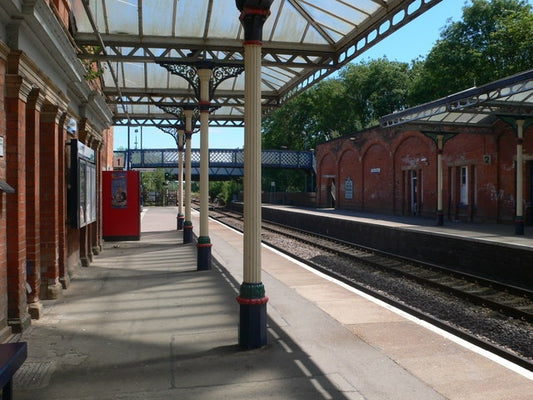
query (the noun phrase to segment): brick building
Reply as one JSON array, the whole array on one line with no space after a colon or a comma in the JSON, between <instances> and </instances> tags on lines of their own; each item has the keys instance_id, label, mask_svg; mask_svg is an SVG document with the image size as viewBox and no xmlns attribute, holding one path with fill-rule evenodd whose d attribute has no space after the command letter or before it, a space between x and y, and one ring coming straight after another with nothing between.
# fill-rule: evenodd
<instances>
[{"instance_id":1,"label":"brick building","mask_svg":"<svg viewBox=\"0 0 533 400\"><path fill-rule=\"evenodd\" d=\"M111 113L96 85L86 79L87 68L76 58L76 50L69 34L69 0L30 1L7 0L0 3L0 341L5 340L13 332L21 331L29 325L31 318L39 318L42 312L41 299L57 298L69 286L70 278L78 266L89 263L93 254L99 251L101 244L100 218L90 218L77 225L73 222L73 207L87 207L87 202L69 198L71 182L82 182L72 179L71 150L74 146L82 148L91 155L94 172L112 168L112 146ZM94 177L82 185L92 197L86 200L99 212L100 192L100 173L96 173Z\"/></svg>"},{"instance_id":2,"label":"brick building","mask_svg":"<svg viewBox=\"0 0 533 400\"><path fill-rule=\"evenodd\" d=\"M398 215L416 215L434 218L439 212L443 219L482 222L511 223L521 217L529 225L533 224L533 212L531 206L533 187L533 101L533 71L527 72L409 110L382 118L381 126L330 141L317 147L317 200L319 206ZM438 171L440 152L442 177L441 206L439 211ZM519 151L522 159L521 188L517 184L517 161ZM521 190L523 209L520 216L517 212L517 190ZM522 128L519 138L516 124L521 120Z\"/></svg>"}]
</instances>

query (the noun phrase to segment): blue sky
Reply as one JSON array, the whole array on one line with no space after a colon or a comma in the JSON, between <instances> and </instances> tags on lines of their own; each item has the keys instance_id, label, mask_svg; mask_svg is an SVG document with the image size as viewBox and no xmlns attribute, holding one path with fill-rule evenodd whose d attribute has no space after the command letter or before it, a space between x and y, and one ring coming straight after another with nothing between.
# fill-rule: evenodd
<instances>
[{"instance_id":1,"label":"blue sky","mask_svg":"<svg viewBox=\"0 0 533 400\"><path fill-rule=\"evenodd\" d=\"M440 3L407 25L377 44L354 61L356 62L379 58L386 56L391 61L409 62L420 56L425 56L440 37L441 30L449 20L458 21L462 15L462 8L466 4L466 0L442 0ZM244 143L244 133L242 128L210 128L209 143L209 148L242 148ZM176 146L172 137L156 128L145 127L143 131L143 148L172 148ZM115 127L115 135L114 148L127 147L127 127ZM135 134L135 128L131 128L130 135L130 147L135 149L135 141L137 141L137 148L141 148L140 127ZM199 134L194 134L191 147L200 148Z\"/></svg>"}]
</instances>

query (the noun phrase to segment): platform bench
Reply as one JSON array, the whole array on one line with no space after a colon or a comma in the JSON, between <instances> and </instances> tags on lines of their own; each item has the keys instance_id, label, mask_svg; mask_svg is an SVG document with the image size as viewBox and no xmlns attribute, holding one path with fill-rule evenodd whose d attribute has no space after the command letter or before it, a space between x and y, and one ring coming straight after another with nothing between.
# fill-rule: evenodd
<instances>
[{"instance_id":1,"label":"platform bench","mask_svg":"<svg viewBox=\"0 0 533 400\"><path fill-rule=\"evenodd\" d=\"M10 343L0 344L0 387L2 390L2 400L12 400L13 392L13 377L16 372L22 365L26 359L27 355L27 342L19 342L17 343Z\"/></svg>"}]
</instances>

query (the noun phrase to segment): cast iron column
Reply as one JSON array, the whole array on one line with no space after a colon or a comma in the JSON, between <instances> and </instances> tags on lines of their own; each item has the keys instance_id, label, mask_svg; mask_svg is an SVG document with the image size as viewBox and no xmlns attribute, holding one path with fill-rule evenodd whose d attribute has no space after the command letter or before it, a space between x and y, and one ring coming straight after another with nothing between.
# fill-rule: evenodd
<instances>
[{"instance_id":1,"label":"cast iron column","mask_svg":"<svg viewBox=\"0 0 533 400\"><path fill-rule=\"evenodd\" d=\"M524 235L524 224L523 201L523 158L524 124L525 120L516 120L516 132L517 136L516 147L516 204L515 230L515 234L520 235Z\"/></svg>"},{"instance_id":2,"label":"cast iron column","mask_svg":"<svg viewBox=\"0 0 533 400\"><path fill-rule=\"evenodd\" d=\"M183 243L191 243L193 236L193 226L191 218L191 139L193 130L192 127L193 108L184 108L185 122L185 137L186 141L185 148L185 189L185 216L183 236Z\"/></svg>"},{"instance_id":3,"label":"cast iron column","mask_svg":"<svg viewBox=\"0 0 533 400\"><path fill-rule=\"evenodd\" d=\"M240 305L239 344L241 348L247 349L259 348L267 344L267 320L266 305L269 299L265 295L265 289L261 279L261 60L262 32L263 24L270 13L269 8L273 0L262 1L252 0L235 1L241 13L240 20L244 30L245 99L245 140L244 147L245 151L244 170L244 217L243 280L237 300Z\"/></svg>"},{"instance_id":4,"label":"cast iron column","mask_svg":"<svg viewBox=\"0 0 533 400\"><path fill-rule=\"evenodd\" d=\"M201 67L197 70L200 83L200 94L199 98L200 118L200 194L200 234L197 245L197 270L207 270L211 269L211 248L212 246L209 235L209 116L210 108L209 83L212 73L212 68Z\"/></svg>"},{"instance_id":5,"label":"cast iron column","mask_svg":"<svg viewBox=\"0 0 533 400\"><path fill-rule=\"evenodd\" d=\"M179 183L178 188L178 204L177 227L178 230L182 230L183 228L185 218L183 212L183 156L184 146L183 142L184 138L184 131L180 129L178 132L178 152L179 150L178 159L178 179Z\"/></svg>"},{"instance_id":6,"label":"cast iron column","mask_svg":"<svg viewBox=\"0 0 533 400\"><path fill-rule=\"evenodd\" d=\"M515 228L515 235L524 235L524 227L525 223L524 218L524 210L523 203L524 199L523 164L524 159L523 154L523 145L525 132L533 123L533 118L524 118L520 119L516 117L508 116L500 116L500 118L512 126L515 131L516 137L516 205Z\"/></svg>"},{"instance_id":7,"label":"cast iron column","mask_svg":"<svg viewBox=\"0 0 533 400\"><path fill-rule=\"evenodd\" d=\"M437 153L438 151L437 160L437 225L442 227L443 223L443 176L442 163L444 139L443 135L437 135Z\"/></svg>"}]
</instances>

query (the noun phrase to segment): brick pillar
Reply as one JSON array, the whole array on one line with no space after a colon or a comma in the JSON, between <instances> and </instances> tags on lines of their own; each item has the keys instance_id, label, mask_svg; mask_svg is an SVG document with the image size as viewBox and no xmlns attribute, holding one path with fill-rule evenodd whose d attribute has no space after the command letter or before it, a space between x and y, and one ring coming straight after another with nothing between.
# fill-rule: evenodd
<instances>
[{"instance_id":1,"label":"brick pillar","mask_svg":"<svg viewBox=\"0 0 533 400\"><path fill-rule=\"evenodd\" d=\"M59 209L60 205L59 186L59 160L63 155L58 142L59 134L59 121L61 114L58 106L47 103L42 107L41 120L40 163L43 172L40 176L41 195L40 200L41 240L41 292L43 298L52 299L58 298L62 292L62 286L59 280L60 275L59 266Z\"/></svg>"},{"instance_id":2,"label":"brick pillar","mask_svg":"<svg viewBox=\"0 0 533 400\"><path fill-rule=\"evenodd\" d=\"M14 332L20 332L30 325L30 317L27 311L26 286L26 146L25 138L26 124L26 103L31 87L21 76L14 74L6 74L6 137L5 142L6 164L6 176L8 184L15 188L15 193L7 197L7 250L8 304L8 322Z\"/></svg>"},{"instance_id":3,"label":"brick pillar","mask_svg":"<svg viewBox=\"0 0 533 400\"><path fill-rule=\"evenodd\" d=\"M33 89L28 98L26 113L26 163L27 167L26 174L26 218L27 280L29 287L27 295L28 309L32 319L39 319L42 315L42 304L40 300L41 271L40 232L40 206L39 202L40 194L40 160L39 156L40 142L40 113L43 102L43 98L39 89Z\"/></svg>"},{"instance_id":4,"label":"brick pillar","mask_svg":"<svg viewBox=\"0 0 533 400\"><path fill-rule=\"evenodd\" d=\"M67 157L71 153L67 153L66 149L67 139L66 125L68 116L66 113L62 113L57 127L58 141L58 174L57 178L58 188L58 249L58 257L59 279L63 289L67 289L70 283L70 275L67 269L68 260L67 249L67 221L66 217L67 213L67 175L66 171Z\"/></svg>"},{"instance_id":5,"label":"brick pillar","mask_svg":"<svg viewBox=\"0 0 533 400\"><path fill-rule=\"evenodd\" d=\"M13 195L0 191L0 342L5 341L11 333L11 329L7 325L8 312L7 277L7 224L6 207L7 198ZM3 57L5 55L0 52L0 134L5 146L6 130L5 97L5 83L6 63ZM6 174L5 147L4 153L0 160L0 179L6 181Z\"/></svg>"}]
</instances>

